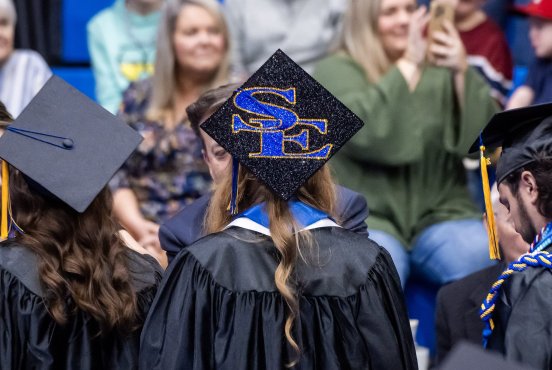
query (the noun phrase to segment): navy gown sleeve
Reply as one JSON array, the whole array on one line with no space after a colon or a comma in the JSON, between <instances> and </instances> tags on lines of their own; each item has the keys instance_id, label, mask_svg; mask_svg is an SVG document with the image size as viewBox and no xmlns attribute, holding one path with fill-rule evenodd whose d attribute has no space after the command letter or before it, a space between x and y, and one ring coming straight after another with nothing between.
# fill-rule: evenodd
<instances>
[{"instance_id":1,"label":"navy gown sleeve","mask_svg":"<svg viewBox=\"0 0 552 370\"><path fill-rule=\"evenodd\" d=\"M213 297L214 287L207 272L203 269L191 254L185 251L181 253L169 268L161 285L159 293L153 303L145 323L141 338L140 369L148 370L191 369L189 370L214 369L213 342L215 327L215 314Z\"/></svg>"}]
</instances>

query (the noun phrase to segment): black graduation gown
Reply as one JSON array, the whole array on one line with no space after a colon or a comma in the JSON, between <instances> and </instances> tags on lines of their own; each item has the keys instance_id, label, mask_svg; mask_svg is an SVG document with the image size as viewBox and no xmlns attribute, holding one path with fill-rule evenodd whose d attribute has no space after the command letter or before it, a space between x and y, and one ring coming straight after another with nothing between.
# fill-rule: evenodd
<instances>
[{"instance_id":1,"label":"black graduation gown","mask_svg":"<svg viewBox=\"0 0 552 370\"><path fill-rule=\"evenodd\" d=\"M285 338L286 303L276 289L274 281L274 272L277 266L277 252L271 240L260 233L238 227L231 227L222 232L207 236L181 251L169 268L160 287L145 324L141 339L140 370L175 369L198 370L202 369L261 370L283 369L294 355ZM311 264L299 263L296 270L300 292L300 316L295 325L294 336L302 349L301 359L293 369L337 370L342 369L417 369L414 346L399 279L388 253L366 237L337 227L326 227L311 230L316 246L304 254Z\"/></svg>"},{"instance_id":2,"label":"black graduation gown","mask_svg":"<svg viewBox=\"0 0 552 370\"><path fill-rule=\"evenodd\" d=\"M44 293L38 278L37 263L37 256L29 249L11 242L0 243L0 370L32 369L37 370L84 370L137 369L140 329L124 339L118 334L96 335L99 328L97 322L86 313L79 311L70 316L66 325L60 326L51 318L43 301ZM145 256L128 249L129 268L137 294L139 310L143 320L152 301L162 276L162 269L152 257Z\"/></svg>"},{"instance_id":3,"label":"black graduation gown","mask_svg":"<svg viewBox=\"0 0 552 370\"><path fill-rule=\"evenodd\" d=\"M500 296L496 303L493 319L495 327L488 342L488 348L502 353L508 359L520 362L531 366L537 369L552 369L552 269L540 267L529 267L521 272L514 272L511 277L506 280L500 292ZM552 253L552 246L544 250Z\"/></svg>"}]
</instances>

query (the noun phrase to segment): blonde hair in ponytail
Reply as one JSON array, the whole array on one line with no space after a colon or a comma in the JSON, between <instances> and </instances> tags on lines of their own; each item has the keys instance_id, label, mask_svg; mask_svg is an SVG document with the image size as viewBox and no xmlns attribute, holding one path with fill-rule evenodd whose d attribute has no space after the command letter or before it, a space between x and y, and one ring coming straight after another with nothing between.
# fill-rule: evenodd
<instances>
[{"instance_id":1,"label":"blonde hair in ponytail","mask_svg":"<svg viewBox=\"0 0 552 370\"><path fill-rule=\"evenodd\" d=\"M299 316L299 297L295 288L294 271L298 257L304 256L301 251L313 246L311 234L306 230L297 233L298 227L291 214L287 203L271 191L252 174L240 165L238 188L238 210L245 210L256 204L265 202L267 215L270 221L270 231L272 240L279 253L280 259L274 275L274 280L277 288L287 304L288 310L285 326L285 335L288 342L297 355L287 366L292 367L298 362L301 350L292 333L294 322ZM299 200L332 216L334 215L336 202L335 187L328 167L324 166L313 175L298 191L296 195ZM207 211L204 222L207 233L219 232L232 220L227 207L230 201L231 178L230 168L227 175L216 187Z\"/></svg>"}]
</instances>

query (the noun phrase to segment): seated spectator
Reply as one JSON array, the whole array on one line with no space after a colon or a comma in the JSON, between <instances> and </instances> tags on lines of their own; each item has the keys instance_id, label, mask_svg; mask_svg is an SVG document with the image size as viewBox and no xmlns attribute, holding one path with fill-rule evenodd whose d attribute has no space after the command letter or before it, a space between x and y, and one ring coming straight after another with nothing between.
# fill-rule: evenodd
<instances>
[{"instance_id":1,"label":"seated spectator","mask_svg":"<svg viewBox=\"0 0 552 370\"><path fill-rule=\"evenodd\" d=\"M523 6L519 6L515 8L519 13L529 17L529 37L537 58L533 64L529 67L527 78L524 84L515 90L507 104L507 109L522 107L534 104L538 104L552 101L552 0L538 0Z\"/></svg>"},{"instance_id":2,"label":"seated spectator","mask_svg":"<svg viewBox=\"0 0 552 370\"><path fill-rule=\"evenodd\" d=\"M468 66L465 50L457 31L450 22L445 23L445 31L435 34L431 44L422 36L429 17L424 6L417 9L415 0L375 0L371 1L353 1L344 18L344 30L340 51L319 63L314 76L364 121L365 125L335 158L334 167L341 184L363 194L370 206L371 217L367 220L371 238L389 250L404 285L412 269L424 279L440 285L453 281L489 265L486 233L476 208L468 193L462 160L473 138L497 108L488 85L474 69ZM427 53L434 66L424 65Z\"/></svg>"},{"instance_id":3,"label":"seated spectator","mask_svg":"<svg viewBox=\"0 0 552 370\"><path fill-rule=\"evenodd\" d=\"M491 286L508 264L516 260L523 254L528 252L529 246L516 231L510 214L507 208L499 202L499 195L495 185L493 191L493 206L500 248L502 257L501 262L467 276L440 289L437 298L436 323L436 333L437 343L436 364L440 364L454 346L463 339L481 346L484 325L479 315L481 305Z\"/></svg>"},{"instance_id":4,"label":"seated spectator","mask_svg":"<svg viewBox=\"0 0 552 370\"><path fill-rule=\"evenodd\" d=\"M224 0L224 6L229 26L232 43L231 58L232 72L236 77L245 78L259 68L264 61L278 49L282 49L296 62L308 72L312 72L316 62L325 56L336 39L341 27L341 17L347 5L347 0L296 0L292 1L272 0Z\"/></svg>"},{"instance_id":5,"label":"seated spectator","mask_svg":"<svg viewBox=\"0 0 552 370\"><path fill-rule=\"evenodd\" d=\"M184 206L210 191L211 180L201 154L201 142L190 126L185 110L203 91L227 82L228 70L228 36L225 22L217 0L170 0L164 8L157 46L156 71L152 78L133 83L125 93L120 117L141 133L144 140L111 182L114 193L114 211L121 223L143 247L161 254L158 236L159 224L175 214Z\"/></svg>"},{"instance_id":6,"label":"seated spectator","mask_svg":"<svg viewBox=\"0 0 552 370\"><path fill-rule=\"evenodd\" d=\"M232 159L226 150L201 129L200 125L225 103L240 85L230 84L208 91L200 96L198 100L187 108L187 113L192 127L202 142L202 148L203 157L209 169L210 174L215 184L220 183L231 165ZM161 225L159 232L161 247L166 251L169 262L173 259L180 250L192 244L201 237L205 235L205 216L212 193L208 193L184 208L173 217ZM363 196L346 188L337 186L337 207L336 212L338 221L341 226L362 235L368 236L365 220L368 216L368 207Z\"/></svg>"},{"instance_id":7,"label":"seated spectator","mask_svg":"<svg viewBox=\"0 0 552 370\"><path fill-rule=\"evenodd\" d=\"M513 64L511 54L505 36L499 26L484 13L482 7L487 0L455 0L457 3L455 9L455 25L458 30L467 54L468 64L480 72L491 88L491 94L503 107L506 103L506 99L512 86Z\"/></svg>"},{"instance_id":8,"label":"seated spectator","mask_svg":"<svg viewBox=\"0 0 552 370\"><path fill-rule=\"evenodd\" d=\"M2 190L9 190L9 197L3 197L0 236L5 240L0 243L0 368L13 370L34 369L86 370L109 369L137 369L141 328L163 272L157 261L121 231L111 212L112 202L111 195L106 185L111 175L124 161L140 141L140 136L56 77L50 79L25 110L0 139L0 156L3 160L2 170L10 175L3 178Z\"/></svg>"},{"instance_id":9,"label":"seated spectator","mask_svg":"<svg viewBox=\"0 0 552 370\"><path fill-rule=\"evenodd\" d=\"M146 78L152 75L156 48L155 44L160 16L160 9L164 0L115 0L114 4L94 16L87 25L88 45L96 86L96 99L105 108L113 113L117 111L122 100L122 95L131 82Z\"/></svg>"},{"instance_id":10,"label":"seated spectator","mask_svg":"<svg viewBox=\"0 0 552 370\"><path fill-rule=\"evenodd\" d=\"M14 5L12 0L0 0L0 97L13 117L17 117L50 77L52 73L45 61L39 54L31 50L14 50L14 34L16 21L17 19Z\"/></svg>"}]
</instances>

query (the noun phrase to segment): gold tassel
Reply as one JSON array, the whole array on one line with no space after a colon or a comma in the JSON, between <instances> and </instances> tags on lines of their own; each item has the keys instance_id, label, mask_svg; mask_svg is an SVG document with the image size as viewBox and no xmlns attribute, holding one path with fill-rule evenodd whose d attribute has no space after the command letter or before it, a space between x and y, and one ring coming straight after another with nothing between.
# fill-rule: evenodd
<instances>
[{"instance_id":1,"label":"gold tassel","mask_svg":"<svg viewBox=\"0 0 552 370\"><path fill-rule=\"evenodd\" d=\"M500 259L500 253L498 243L498 238L494 214L490 193L490 188L488 176L487 167L490 163L490 159L485 157L484 152L485 150L485 146L480 146L480 167L482 178L482 185L484 194L486 222L487 231L489 242L490 259Z\"/></svg>"},{"instance_id":2,"label":"gold tassel","mask_svg":"<svg viewBox=\"0 0 552 370\"><path fill-rule=\"evenodd\" d=\"M7 239L8 235L8 220L9 188L9 179L8 164L6 161L2 161L2 167L1 171L2 181L2 189L1 210L0 239L3 240Z\"/></svg>"}]
</instances>

